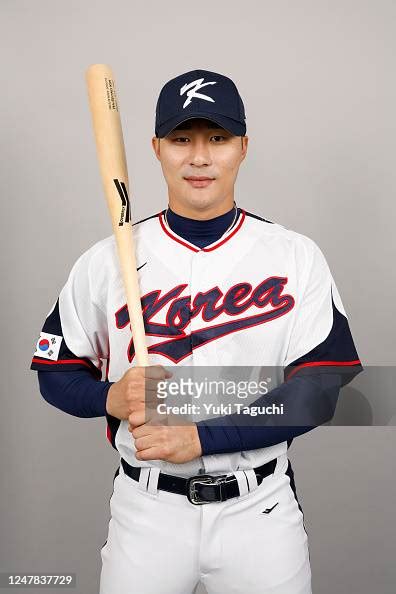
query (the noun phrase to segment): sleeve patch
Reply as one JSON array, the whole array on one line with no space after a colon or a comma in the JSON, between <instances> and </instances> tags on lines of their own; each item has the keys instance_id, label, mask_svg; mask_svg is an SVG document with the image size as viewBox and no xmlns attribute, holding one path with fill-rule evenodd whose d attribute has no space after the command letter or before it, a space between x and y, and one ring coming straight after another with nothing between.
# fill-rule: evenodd
<instances>
[{"instance_id":1,"label":"sleeve patch","mask_svg":"<svg viewBox=\"0 0 396 594\"><path fill-rule=\"evenodd\" d=\"M36 345L36 350L33 356L38 356L42 358L57 361L59 354L63 337L55 334L52 334L42 331Z\"/></svg>"}]
</instances>

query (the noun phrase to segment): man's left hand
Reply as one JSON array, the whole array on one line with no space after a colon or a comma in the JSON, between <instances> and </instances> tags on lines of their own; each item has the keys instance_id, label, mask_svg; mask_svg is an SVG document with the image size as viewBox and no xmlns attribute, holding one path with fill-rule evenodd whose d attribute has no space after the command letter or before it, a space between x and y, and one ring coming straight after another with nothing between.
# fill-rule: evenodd
<instances>
[{"instance_id":1,"label":"man's left hand","mask_svg":"<svg viewBox=\"0 0 396 594\"><path fill-rule=\"evenodd\" d=\"M195 423L186 421L184 424L180 424L180 418L174 425L168 423L173 421L169 414L165 420L165 415L159 415L154 411L150 411L146 408L145 410L137 411L128 416L129 424L128 428L135 440L135 446L137 451L135 455L137 460L163 460L178 464L190 461L202 455L202 450L197 427Z\"/></svg>"}]
</instances>

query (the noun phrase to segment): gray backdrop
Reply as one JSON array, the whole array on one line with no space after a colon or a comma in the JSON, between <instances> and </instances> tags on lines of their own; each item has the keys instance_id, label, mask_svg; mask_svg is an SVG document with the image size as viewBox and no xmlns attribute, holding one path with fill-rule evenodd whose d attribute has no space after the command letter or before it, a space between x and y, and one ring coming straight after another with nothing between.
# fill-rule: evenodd
<instances>
[{"instance_id":1,"label":"gray backdrop","mask_svg":"<svg viewBox=\"0 0 396 594\"><path fill-rule=\"evenodd\" d=\"M105 62L113 67L117 82L130 173L134 220L156 212L167 204L166 185L151 146L156 98L166 80L195 67L222 72L235 80L245 103L250 141L247 159L242 165L236 189L237 204L313 238L326 255L344 303L358 351L365 365L393 365L395 361L394 318L395 117L395 87L394 76L396 5L391 0L293 1L264 1L138 2L19 0L1 0L2 77L1 138L2 241L2 410L0 434L2 484L0 570L22 572L77 572L79 594L95 594L98 589L101 546L105 540L116 455L105 438L105 419L76 419L48 405L39 394L36 372L28 370L38 333L75 260L88 247L111 232L97 164L84 78L85 69L92 63ZM322 427L295 440L290 451L309 536L315 594L355 592L390 594L395 588L395 494L394 463L395 431L392 427Z\"/></svg>"}]
</instances>

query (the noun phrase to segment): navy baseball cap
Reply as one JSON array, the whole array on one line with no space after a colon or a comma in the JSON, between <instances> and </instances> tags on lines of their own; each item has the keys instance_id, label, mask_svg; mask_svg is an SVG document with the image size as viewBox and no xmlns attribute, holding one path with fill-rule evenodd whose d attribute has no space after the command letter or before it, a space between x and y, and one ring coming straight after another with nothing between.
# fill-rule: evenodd
<instances>
[{"instance_id":1,"label":"navy baseball cap","mask_svg":"<svg viewBox=\"0 0 396 594\"><path fill-rule=\"evenodd\" d=\"M155 135L159 137L164 137L182 122L194 118L202 118L210 120L229 131L232 135L241 136L246 135L245 112L243 103L236 86L232 80L226 76L206 70L192 70L176 77L167 82L160 91L156 108Z\"/></svg>"}]
</instances>

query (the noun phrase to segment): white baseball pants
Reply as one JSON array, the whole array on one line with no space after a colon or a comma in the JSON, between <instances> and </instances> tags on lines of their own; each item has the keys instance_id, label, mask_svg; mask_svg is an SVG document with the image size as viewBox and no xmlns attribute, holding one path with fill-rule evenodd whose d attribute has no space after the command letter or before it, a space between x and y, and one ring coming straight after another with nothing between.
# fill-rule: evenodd
<instances>
[{"instance_id":1,"label":"white baseball pants","mask_svg":"<svg viewBox=\"0 0 396 594\"><path fill-rule=\"evenodd\" d=\"M151 468L150 479L146 486L148 469L142 470L139 483L124 473L122 466L114 481L114 487L110 502L111 515L107 541L101 550L102 568L100 579L100 594L193 594L200 581L210 594L312 594L308 539L303 522L303 515L296 497L292 470L288 464L287 453L278 458L274 474L267 476L258 487L253 470L235 472L242 495L223 502L194 505L184 496L157 489L158 468Z\"/></svg>"}]
</instances>

